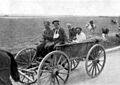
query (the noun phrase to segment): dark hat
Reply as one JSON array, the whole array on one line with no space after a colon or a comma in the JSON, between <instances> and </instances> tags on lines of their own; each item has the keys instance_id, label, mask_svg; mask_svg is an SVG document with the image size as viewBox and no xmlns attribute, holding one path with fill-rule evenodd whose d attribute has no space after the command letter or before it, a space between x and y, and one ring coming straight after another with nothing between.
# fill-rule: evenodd
<instances>
[{"instance_id":1,"label":"dark hat","mask_svg":"<svg viewBox=\"0 0 120 85\"><path fill-rule=\"evenodd\" d=\"M51 22L53 23L51 24L54 24L56 22L61 22L59 20L55 20Z\"/></svg>"},{"instance_id":2,"label":"dark hat","mask_svg":"<svg viewBox=\"0 0 120 85\"><path fill-rule=\"evenodd\" d=\"M80 27L76 27L76 31L80 30L81 32L82 30L82 28Z\"/></svg>"}]
</instances>

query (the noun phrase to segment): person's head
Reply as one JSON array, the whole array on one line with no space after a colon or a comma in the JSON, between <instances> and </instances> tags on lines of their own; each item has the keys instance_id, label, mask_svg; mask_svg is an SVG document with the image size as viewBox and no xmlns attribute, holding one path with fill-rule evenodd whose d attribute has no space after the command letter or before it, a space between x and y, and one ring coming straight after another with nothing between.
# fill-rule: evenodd
<instances>
[{"instance_id":1,"label":"person's head","mask_svg":"<svg viewBox=\"0 0 120 85\"><path fill-rule=\"evenodd\" d=\"M94 23L93 20L90 20L90 24L93 24Z\"/></svg>"},{"instance_id":2,"label":"person's head","mask_svg":"<svg viewBox=\"0 0 120 85\"><path fill-rule=\"evenodd\" d=\"M45 29L49 29L50 26L50 22L48 21L44 21L44 23Z\"/></svg>"},{"instance_id":3,"label":"person's head","mask_svg":"<svg viewBox=\"0 0 120 85\"><path fill-rule=\"evenodd\" d=\"M77 34L80 34L82 30L82 28L80 27L76 27L76 30Z\"/></svg>"},{"instance_id":4,"label":"person's head","mask_svg":"<svg viewBox=\"0 0 120 85\"><path fill-rule=\"evenodd\" d=\"M68 29L71 29L72 27L70 23L67 23L66 26Z\"/></svg>"},{"instance_id":5,"label":"person's head","mask_svg":"<svg viewBox=\"0 0 120 85\"><path fill-rule=\"evenodd\" d=\"M58 29L60 25L59 22L61 21L57 20L55 20L51 23L56 27L54 28Z\"/></svg>"}]
</instances>

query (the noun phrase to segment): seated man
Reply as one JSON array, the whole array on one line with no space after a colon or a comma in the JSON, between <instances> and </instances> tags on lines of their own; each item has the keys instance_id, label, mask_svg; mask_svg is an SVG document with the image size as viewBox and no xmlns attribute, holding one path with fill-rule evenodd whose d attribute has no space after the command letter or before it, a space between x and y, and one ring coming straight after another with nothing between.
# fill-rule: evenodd
<instances>
[{"instance_id":1,"label":"seated man","mask_svg":"<svg viewBox=\"0 0 120 85\"><path fill-rule=\"evenodd\" d=\"M50 28L50 22L49 21L45 21L44 23L45 29L42 35L43 37L43 42L39 45L37 47L37 51L36 56L39 57L44 57L48 52L47 53L48 49L47 47L49 46L45 46L48 44L46 43L52 43L53 41L53 32Z\"/></svg>"},{"instance_id":2,"label":"seated man","mask_svg":"<svg viewBox=\"0 0 120 85\"><path fill-rule=\"evenodd\" d=\"M64 30L60 25L58 20L55 20L51 23L53 24L55 28L53 30L54 34L53 35L54 45L59 44L63 44L67 41L67 37L65 31Z\"/></svg>"},{"instance_id":3,"label":"seated man","mask_svg":"<svg viewBox=\"0 0 120 85\"><path fill-rule=\"evenodd\" d=\"M56 44L64 44L67 39L66 35L64 30L60 27L59 22L60 21L56 20L51 23L54 24L55 28L52 30L48 27L50 26L50 22L46 22L44 23L46 30L44 31L43 38L44 41L42 42L43 43L38 46L37 47L37 51L36 56L39 57L43 57L41 58L46 57L44 56L50 52L55 50L54 47Z\"/></svg>"},{"instance_id":4,"label":"seated man","mask_svg":"<svg viewBox=\"0 0 120 85\"><path fill-rule=\"evenodd\" d=\"M78 27L76 27L77 34L76 35L76 40L74 40L72 41L78 43L84 41L82 40L86 40L86 36L84 32L82 32L82 28Z\"/></svg>"}]
</instances>

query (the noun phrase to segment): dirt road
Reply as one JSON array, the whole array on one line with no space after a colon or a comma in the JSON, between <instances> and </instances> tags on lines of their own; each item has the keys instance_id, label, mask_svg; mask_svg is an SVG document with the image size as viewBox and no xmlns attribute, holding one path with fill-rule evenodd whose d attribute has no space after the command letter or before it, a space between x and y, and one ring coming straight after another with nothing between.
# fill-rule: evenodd
<instances>
[{"instance_id":1,"label":"dirt road","mask_svg":"<svg viewBox=\"0 0 120 85\"><path fill-rule=\"evenodd\" d=\"M68 80L66 85L120 85L120 50L116 50L118 51L115 51L107 53L107 58L105 67L100 75L96 78L92 79L88 77L86 73L85 69L84 65L85 67L85 62L81 62L77 69L76 69L72 72L71 73L69 79L70 80ZM18 84L14 82L13 81L13 85L21 85L23 84Z\"/></svg>"}]
</instances>

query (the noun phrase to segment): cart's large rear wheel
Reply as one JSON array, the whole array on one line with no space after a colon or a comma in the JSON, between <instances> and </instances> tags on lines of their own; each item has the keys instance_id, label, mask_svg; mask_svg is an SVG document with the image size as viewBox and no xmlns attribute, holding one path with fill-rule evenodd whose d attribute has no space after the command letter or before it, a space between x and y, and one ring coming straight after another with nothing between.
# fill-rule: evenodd
<instances>
[{"instance_id":1,"label":"cart's large rear wheel","mask_svg":"<svg viewBox=\"0 0 120 85\"><path fill-rule=\"evenodd\" d=\"M35 58L36 53L36 49L34 48L26 48L24 49L23 49L17 53L17 55L15 57L16 61L18 65L18 69L20 74L20 82L26 84L31 84L36 82L37 80L37 75L38 63L36 63Z\"/></svg>"},{"instance_id":2,"label":"cart's large rear wheel","mask_svg":"<svg viewBox=\"0 0 120 85\"><path fill-rule=\"evenodd\" d=\"M39 66L38 73L38 85L63 85L68 79L70 71L70 61L68 57L64 52L58 51L54 51L50 53L45 56L45 57L41 62ZM67 68L68 68L68 70L64 69Z\"/></svg>"},{"instance_id":3,"label":"cart's large rear wheel","mask_svg":"<svg viewBox=\"0 0 120 85\"><path fill-rule=\"evenodd\" d=\"M106 60L106 56L105 49L103 48L104 47L98 44L97 44L92 47L91 48L88 53L87 56L85 64L87 74L92 78L97 77L102 71L104 67Z\"/></svg>"}]
</instances>

